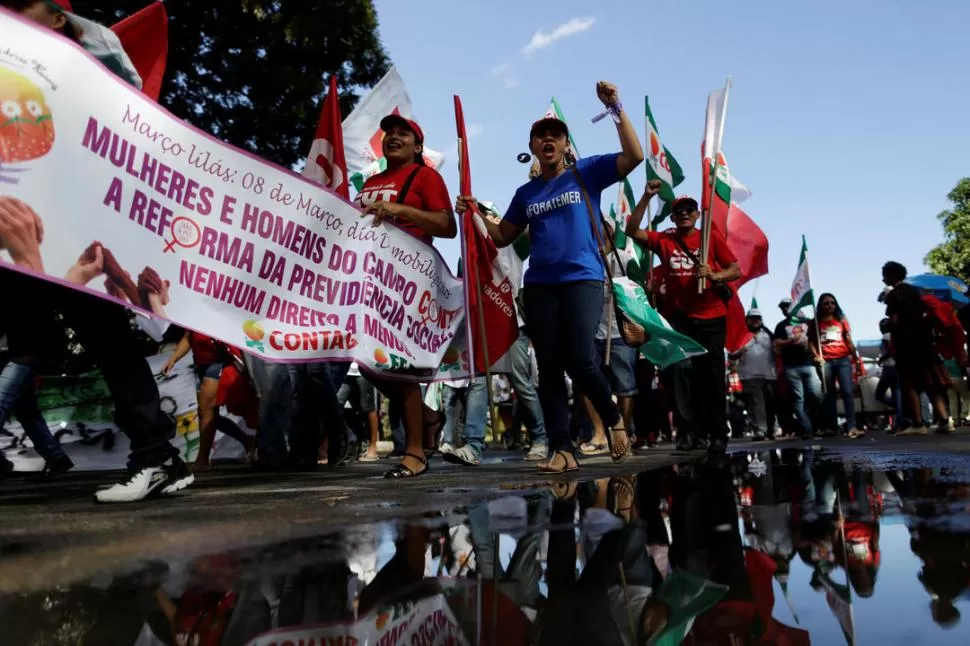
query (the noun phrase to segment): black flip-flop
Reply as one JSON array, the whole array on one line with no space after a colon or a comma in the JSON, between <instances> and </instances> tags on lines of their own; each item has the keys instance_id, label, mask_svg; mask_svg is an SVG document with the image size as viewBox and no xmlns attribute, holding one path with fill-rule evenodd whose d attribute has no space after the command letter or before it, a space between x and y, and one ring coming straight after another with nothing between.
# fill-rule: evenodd
<instances>
[{"instance_id":1,"label":"black flip-flop","mask_svg":"<svg viewBox=\"0 0 970 646\"><path fill-rule=\"evenodd\" d=\"M537 470L541 473L554 475L577 471L579 469L578 464L574 468L569 466L568 452L561 450L557 450L553 454L548 461L549 463L558 456L563 457L563 468L556 470L549 470L543 469L541 464L537 466Z\"/></svg>"},{"instance_id":2,"label":"black flip-flop","mask_svg":"<svg viewBox=\"0 0 970 646\"><path fill-rule=\"evenodd\" d=\"M404 457L410 457L422 463L425 467L421 471L415 472L411 469L403 464L399 464L394 467L385 474L385 479L404 479L417 477L423 475L429 471L429 466L427 460L410 453L403 453Z\"/></svg>"}]
</instances>

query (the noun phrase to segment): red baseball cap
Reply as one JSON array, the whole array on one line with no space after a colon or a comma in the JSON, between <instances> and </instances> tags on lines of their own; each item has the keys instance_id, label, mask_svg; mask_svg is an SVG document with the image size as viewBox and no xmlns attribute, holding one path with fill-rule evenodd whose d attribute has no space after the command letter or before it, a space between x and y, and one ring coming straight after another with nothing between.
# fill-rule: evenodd
<instances>
[{"instance_id":1,"label":"red baseball cap","mask_svg":"<svg viewBox=\"0 0 970 646\"><path fill-rule=\"evenodd\" d=\"M678 207L686 207L690 208L690 212L698 211L698 204L695 199L686 195L684 195L677 198L671 205L671 213L675 213L678 209Z\"/></svg>"},{"instance_id":2,"label":"red baseball cap","mask_svg":"<svg viewBox=\"0 0 970 646\"><path fill-rule=\"evenodd\" d=\"M538 133L549 129L562 132L568 137L569 134L568 127L564 121L554 117L545 117L534 122L530 130L530 139Z\"/></svg>"},{"instance_id":3,"label":"red baseball cap","mask_svg":"<svg viewBox=\"0 0 970 646\"><path fill-rule=\"evenodd\" d=\"M65 12L73 13L73 9L70 0L44 0L48 5Z\"/></svg>"},{"instance_id":4,"label":"red baseball cap","mask_svg":"<svg viewBox=\"0 0 970 646\"><path fill-rule=\"evenodd\" d=\"M397 114L386 115L381 121L380 126L381 130L385 132L395 125L403 126L413 132L417 143L423 143L424 137L423 132L419 125L414 121Z\"/></svg>"}]
</instances>

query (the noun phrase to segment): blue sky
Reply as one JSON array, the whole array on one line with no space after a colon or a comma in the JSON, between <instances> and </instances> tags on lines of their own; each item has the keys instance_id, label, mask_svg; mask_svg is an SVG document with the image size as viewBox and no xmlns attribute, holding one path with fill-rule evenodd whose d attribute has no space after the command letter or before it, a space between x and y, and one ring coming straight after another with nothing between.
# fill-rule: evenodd
<instances>
[{"instance_id":1,"label":"blue sky","mask_svg":"<svg viewBox=\"0 0 970 646\"><path fill-rule=\"evenodd\" d=\"M915 274L924 271L922 258L943 236L934 215L948 206L945 196L961 177L970 175L970 78L969 3L964 0L930 0L916 4L893 0L782 2L775 0L668 0L597 4L575 0L517 2L377 0L382 40L411 94L414 110L431 147L449 155L442 172L453 194L457 187L456 144L452 94L461 95L470 135L471 166L475 196L504 208L528 171L514 158L526 150L530 123L543 115L552 95L559 100L583 155L618 151L615 130L609 119L593 125L589 119L601 110L593 89L597 79L616 82L625 107L643 137L643 95L648 95L664 142L684 168L688 178L677 192L699 193L699 152L707 94L733 75L724 146L733 174L752 189L753 197L742 205L770 240L770 274L741 291L746 306L754 291L770 325L781 317L773 305L788 292L798 258L801 234L807 234L815 290L835 292L861 340L878 337L880 268L887 259L899 260ZM438 244L451 263L458 255L457 243ZM639 197L646 177L640 168L630 178ZM611 188L603 203L616 199Z\"/></svg>"}]
</instances>

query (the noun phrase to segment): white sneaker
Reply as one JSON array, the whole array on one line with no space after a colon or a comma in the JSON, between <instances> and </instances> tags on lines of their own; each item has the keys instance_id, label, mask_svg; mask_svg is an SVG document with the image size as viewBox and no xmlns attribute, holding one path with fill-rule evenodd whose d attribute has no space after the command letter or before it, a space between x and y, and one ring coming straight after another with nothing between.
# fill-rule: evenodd
<instances>
[{"instance_id":1,"label":"white sneaker","mask_svg":"<svg viewBox=\"0 0 970 646\"><path fill-rule=\"evenodd\" d=\"M162 490L162 495L171 495L186 488L194 482L194 475L189 469L185 462L180 457L174 457L170 466L165 466L169 480Z\"/></svg>"},{"instance_id":2,"label":"white sneaker","mask_svg":"<svg viewBox=\"0 0 970 646\"><path fill-rule=\"evenodd\" d=\"M543 461L547 459L549 451L548 444L533 444L524 459L527 461Z\"/></svg>"},{"instance_id":3,"label":"white sneaker","mask_svg":"<svg viewBox=\"0 0 970 646\"><path fill-rule=\"evenodd\" d=\"M954 423L952 419L948 419L947 422L940 424L936 426L935 432L939 434L952 434L956 431Z\"/></svg>"},{"instance_id":4,"label":"white sneaker","mask_svg":"<svg viewBox=\"0 0 970 646\"><path fill-rule=\"evenodd\" d=\"M172 483L167 469L162 466L157 467L148 467L129 473L125 480L108 488L97 491L95 495L96 501L102 503L111 503L134 502L142 500L150 496L162 493L165 488Z\"/></svg>"},{"instance_id":5,"label":"white sneaker","mask_svg":"<svg viewBox=\"0 0 970 646\"><path fill-rule=\"evenodd\" d=\"M450 463L466 466L479 466L481 463L480 458L476 452L467 444L457 449L453 449L450 453L443 453L444 460Z\"/></svg>"},{"instance_id":6,"label":"white sneaker","mask_svg":"<svg viewBox=\"0 0 970 646\"><path fill-rule=\"evenodd\" d=\"M439 447L439 452L443 455L453 454L456 450L452 444L446 442L442 442Z\"/></svg>"}]
</instances>

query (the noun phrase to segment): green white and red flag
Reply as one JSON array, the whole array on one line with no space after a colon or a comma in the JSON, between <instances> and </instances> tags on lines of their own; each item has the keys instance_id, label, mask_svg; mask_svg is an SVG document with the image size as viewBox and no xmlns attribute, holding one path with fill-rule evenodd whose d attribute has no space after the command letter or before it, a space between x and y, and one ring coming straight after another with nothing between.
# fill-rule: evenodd
<instances>
[{"instance_id":1,"label":"green white and red flag","mask_svg":"<svg viewBox=\"0 0 970 646\"><path fill-rule=\"evenodd\" d=\"M670 206L675 198L674 188L683 182L685 177L682 168L667 148L663 145L657 125L649 104L649 98L645 96L645 105L647 148L646 154L647 164L647 180L660 180L661 188L658 197L660 204L657 214L653 218L651 226L655 228L670 214Z\"/></svg>"},{"instance_id":2,"label":"green white and red flag","mask_svg":"<svg viewBox=\"0 0 970 646\"><path fill-rule=\"evenodd\" d=\"M386 169L386 161L383 156L382 145L383 134L379 124L384 117L390 114L397 114L409 119L414 119L410 96L396 68L392 66L386 74L357 105L343 123L343 132L348 170L351 174L350 181L358 192L369 177ZM432 150L425 146L423 153L426 165L439 169L443 166L445 159L443 154Z\"/></svg>"}]
</instances>

